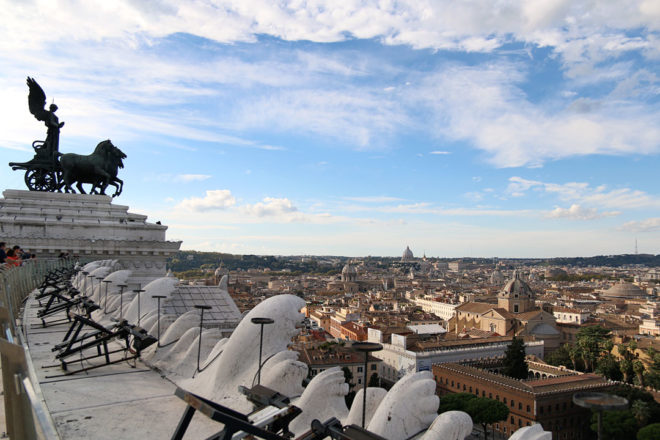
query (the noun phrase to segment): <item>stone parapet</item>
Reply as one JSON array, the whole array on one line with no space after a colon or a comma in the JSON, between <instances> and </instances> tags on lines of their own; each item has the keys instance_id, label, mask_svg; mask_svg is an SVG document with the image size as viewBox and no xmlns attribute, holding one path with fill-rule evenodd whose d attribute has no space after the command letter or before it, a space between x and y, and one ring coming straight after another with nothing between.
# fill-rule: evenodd
<instances>
[{"instance_id":1,"label":"stone parapet","mask_svg":"<svg viewBox=\"0 0 660 440\"><path fill-rule=\"evenodd\" d=\"M144 284L165 274L167 259L179 250L181 241L165 241L167 226L147 222L147 216L128 212L128 206L112 204L112 197L99 195L71 194L15 190L5 190L0 201L0 240L12 245L17 244L41 258L57 257L62 251L86 259L116 259L122 268L133 270L132 283Z\"/></svg>"}]
</instances>

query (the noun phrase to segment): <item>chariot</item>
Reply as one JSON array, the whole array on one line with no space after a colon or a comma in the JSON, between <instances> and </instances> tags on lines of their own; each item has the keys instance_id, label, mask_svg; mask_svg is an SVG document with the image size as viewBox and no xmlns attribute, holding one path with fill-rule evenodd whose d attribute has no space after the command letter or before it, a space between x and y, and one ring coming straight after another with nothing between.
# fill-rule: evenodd
<instances>
[{"instance_id":1,"label":"chariot","mask_svg":"<svg viewBox=\"0 0 660 440\"><path fill-rule=\"evenodd\" d=\"M123 160L127 156L109 140L101 141L91 155L82 155L71 153L63 154L59 153L59 141L60 129L64 126L64 122L60 122L55 113L58 108L53 102L46 110L46 96L43 90L33 78L27 77L27 84L29 88L28 103L29 109L36 119L44 122L47 128L47 135L44 141L38 140L31 143L36 155L32 159L26 162L10 162L9 166L14 170L25 170L24 182L30 191L61 192L74 193L72 186L74 182L79 193L85 194L82 184L92 184L90 194L100 194L105 195L105 191L109 184L115 187L114 197L120 195L123 187L123 181L117 177L118 169L123 167Z\"/></svg>"},{"instance_id":2,"label":"chariot","mask_svg":"<svg viewBox=\"0 0 660 440\"><path fill-rule=\"evenodd\" d=\"M53 155L49 154L44 145L44 141L35 141L31 144L35 151L35 156L30 160L26 162L10 162L9 165L14 170L25 170L24 182L30 191L39 191L56 192L61 190L63 184L61 167L59 161L59 153Z\"/></svg>"}]
</instances>

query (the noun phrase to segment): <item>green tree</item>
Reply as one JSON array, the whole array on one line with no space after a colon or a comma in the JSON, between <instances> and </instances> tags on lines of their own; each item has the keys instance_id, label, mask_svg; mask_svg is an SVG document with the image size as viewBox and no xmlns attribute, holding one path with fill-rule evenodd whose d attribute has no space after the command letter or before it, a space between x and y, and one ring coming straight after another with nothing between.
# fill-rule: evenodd
<instances>
[{"instance_id":1,"label":"green tree","mask_svg":"<svg viewBox=\"0 0 660 440\"><path fill-rule=\"evenodd\" d=\"M632 369L636 377L636 384L643 387L644 385L644 373L645 369L644 365L640 360L636 359L632 362Z\"/></svg>"},{"instance_id":2,"label":"green tree","mask_svg":"<svg viewBox=\"0 0 660 440\"><path fill-rule=\"evenodd\" d=\"M631 383L631 374L633 369L632 367L633 365L631 360L625 357L619 361L619 367L623 376L623 381L627 383Z\"/></svg>"},{"instance_id":3,"label":"green tree","mask_svg":"<svg viewBox=\"0 0 660 440\"><path fill-rule=\"evenodd\" d=\"M506 404L496 400L480 397L470 400L467 404L467 412L471 417L474 423L478 423L482 425L484 432L484 439L488 440L488 426L500 421L505 420L509 414L509 409Z\"/></svg>"},{"instance_id":4,"label":"green tree","mask_svg":"<svg viewBox=\"0 0 660 440\"><path fill-rule=\"evenodd\" d=\"M660 391L660 371L655 369L650 369L652 370L644 372L644 383L648 386Z\"/></svg>"},{"instance_id":5,"label":"green tree","mask_svg":"<svg viewBox=\"0 0 660 440\"><path fill-rule=\"evenodd\" d=\"M511 343L507 348L505 354L504 363L502 371L507 376L519 379L527 379L528 375L528 367L525 361L525 348L523 339L514 337Z\"/></svg>"},{"instance_id":6,"label":"green tree","mask_svg":"<svg viewBox=\"0 0 660 440\"><path fill-rule=\"evenodd\" d=\"M608 353L600 359L597 366L596 371L597 373L602 375L611 380L621 381L623 377L622 373L619 367L619 363L614 357L611 353Z\"/></svg>"},{"instance_id":7,"label":"green tree","mask_svg":"<svg viewBox=\"0 0 660 440\"><path fill-rule=\"evenodd\" d=\"M453 410L467 412L467 406L470 401L477 398L475 395L467 393L452 393L444 395L440 398L440 403L438 413L442 413L444 412Z\"/></svg>"},{"instance_id":8,"label":"green tree","mask_svg":"<svg viewBox=\"0 0 660 440\"><path fill-rule=\"evenodd\" d=\"M571 344L562 344L555 350L547 355L544 360L550 365L559 366L564 366L569 368L573 365L573 361L570 354Z\"/></svg>"},{"instance_id":9,"label":"green tree","mask_svg":"<svg viewBox=\"0 0 660 440\"><path fill-rule=\"evenodd\" d=\"M640 400L635 400L631 406L631 411L637 422L639 426L645 426L648 422L651 415L651 410L649 404Z\"/></svg>"},{"instance_id":10,"label":"green tree","mask_svg":"<svg viewBox=\"0 0 660 440\"><path fill-rule=\"evenodd\" d=\"M580 354L584 363L586 371L594 371L596 366L596 362L610 337L610 330L604 328L598 325L579 328L576 338L576 346L580 349Z\"/></svg>"},{"instance_id":11,"label":"green tree","mask_svg":"<svg viewBox=\"0 0 660 440\"><path fill-rule=\"evenodd\" d=\"M630 410L624 410L622 411L613 411L603 412L602 417L602 424L603 440L618 440L634 438L638 428L637 421ZM593 413L591 421L591 429L595 432L597 432L597 413Z\"/></svg>"},{"instance_id":12,"label":"green tree","mask_svg":"<svg viewBox=\"0 0 660 440\"><path fill-rule=\"evenodd\" d=\"M640 429L637 434L637 440L655 440L660 439L660 423L654 423L656 424L651 424Z\"/></svg>"}]
</instances>

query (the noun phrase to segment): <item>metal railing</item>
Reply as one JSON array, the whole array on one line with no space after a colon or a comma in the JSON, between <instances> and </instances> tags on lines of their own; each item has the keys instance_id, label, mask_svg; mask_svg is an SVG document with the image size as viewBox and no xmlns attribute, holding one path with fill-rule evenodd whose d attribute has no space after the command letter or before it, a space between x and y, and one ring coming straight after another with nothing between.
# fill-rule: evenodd
<instances>
[{"instance_id":1,"label":"metal railing","mask_svg":"<svg viewBox=\"0 0 660 440\"><path fill-rule=\"evenodd\" d=\"M37 288L51 270L72 266L76 262L66 259L46 260L27 261L19 267L0 266L0 354L7 432L10 439L37 439L56 440L60 439L41 392L38 379L32 363L23 329L21 309L30 292Z\"/></svg>"}]
</instances>

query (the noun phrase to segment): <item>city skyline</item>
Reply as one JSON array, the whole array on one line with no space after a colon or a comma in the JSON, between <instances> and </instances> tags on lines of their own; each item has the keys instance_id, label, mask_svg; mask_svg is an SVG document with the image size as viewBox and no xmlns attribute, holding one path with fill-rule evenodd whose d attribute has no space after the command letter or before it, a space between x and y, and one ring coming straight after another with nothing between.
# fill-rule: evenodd
<instances>
[{"instance_id":1,"label":"city skyline","mask_svg":"<svg viewBox=\"0 0 660 440\"><path fill-rule=\"evenodd\" d=\"M0 112L0 146L5 163L31 159L31 141L45 138L45 127L28 113L26 76L33 76L59 107L58 116L66 123L61 132L60 151L88 154L99 141L109 138L129 156L118 176L125 180L125 191L115 202L169 226L168 240L183 240L183 249L252 254L293 255L398 256L408 245L417 256L462 257L548 257L660 252L660 194L657 176L660 147L660 5L642 0L622 4L559 1L515 2L496 7L490 2L358 2L324 7L324 2L284 2L279 7L263 1L174 3L88 2L22 4L3 0L0 83L6 100ZM6 167L0 178L1 189L24 189L23 174Z\"/></svg>"}]
</instances>

